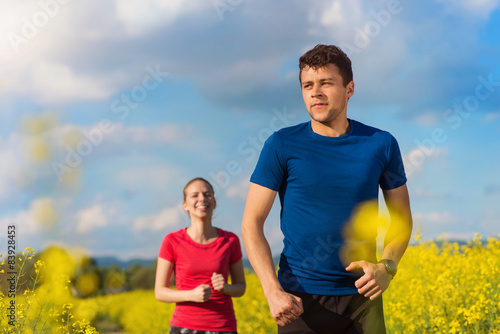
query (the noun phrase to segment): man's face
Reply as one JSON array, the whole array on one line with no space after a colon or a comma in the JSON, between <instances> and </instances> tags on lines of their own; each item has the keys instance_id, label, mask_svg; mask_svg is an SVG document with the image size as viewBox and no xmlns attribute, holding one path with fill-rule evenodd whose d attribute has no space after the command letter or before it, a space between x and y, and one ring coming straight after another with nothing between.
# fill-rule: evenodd
<instances>
[{"instance_id":1,"label":"man's face","mask_svg":"<svg viewBox=\"0 0 500 334\"><path fill-rule=\"evenodd\" d=\"M301 84L303 97L306 108L311 117L311 122L318 122L327 125L331 124L341 115L346 116L347 101L354 94L354 82L350 81L345 88L337 65L329 64L325 67L314 69L307 67L302 70L301 77Z\"/></svg>"}]
</instances>

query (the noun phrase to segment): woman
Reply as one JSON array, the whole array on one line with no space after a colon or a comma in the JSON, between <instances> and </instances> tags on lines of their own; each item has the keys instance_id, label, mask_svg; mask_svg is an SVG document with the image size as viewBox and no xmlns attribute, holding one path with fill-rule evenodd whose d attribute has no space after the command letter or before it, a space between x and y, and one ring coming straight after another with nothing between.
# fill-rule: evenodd
<instances>
[{"instance_id":1,"label":"woman","mask_svg":"<svg viewBox=\"0 0 500 334\"><path fill-rule=\"evenodd\" d=\"M185 186L183 208L189 215L191 223L189 227L178 230L165 236L159 252L155 286L155 296L160 302L177 303L170 323L171 327L169 333L205 334L212 333L237 333L236 320L231 297L239 297L244 294L246 286L242 260L241 248L238 237L234 234L212 226L212 213L216 206L215 194L213 188L209 182L201 178L194 178ZM170 287L171 274L175 271L176 289ZM229 274L231 278L231 284L227 284Z\"/></svg>"}]
</instances>

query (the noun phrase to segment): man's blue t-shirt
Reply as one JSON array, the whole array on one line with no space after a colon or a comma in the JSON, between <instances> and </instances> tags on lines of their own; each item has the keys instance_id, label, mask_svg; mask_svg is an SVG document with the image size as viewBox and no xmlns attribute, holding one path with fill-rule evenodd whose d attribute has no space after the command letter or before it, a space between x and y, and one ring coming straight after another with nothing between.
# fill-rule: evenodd
<instances>
[{"instance_id":1,"label":"man's blue t-shirt","mask_svg":"<svg viewBox=\"0 0 500 334\"><path fill-rule=\"evenodd\" d=\"M331 295L341 295L356 294L357 290L354 284L359 275L344 270L348 263L343 263L340 254L345 243L343 231L355 208L361 203L378 200L379 185L382 189L393 189L406 184L406 179L401 154L396 139L389 133L350 119L350 131L341 137L324 137L312 131L310 122L300 124L279 130L270 136L265 143L258 162L250 181L278 192L281 203L281 227L284 237L284 248L280 258L278 278L284 289L312 294ZM357 240L357 244L370 250L370 257L364 259L376 263L376 227L367 223L367 231L363 235L364 240Z\"/></svg>"}]
</instances>

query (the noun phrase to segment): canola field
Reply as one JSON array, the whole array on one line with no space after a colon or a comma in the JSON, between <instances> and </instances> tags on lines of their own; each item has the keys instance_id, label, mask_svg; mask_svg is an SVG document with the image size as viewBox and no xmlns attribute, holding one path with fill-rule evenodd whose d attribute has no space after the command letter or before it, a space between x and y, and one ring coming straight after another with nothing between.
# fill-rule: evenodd
<instances>
[{"instance_id":1,"label":"canola field","mask_svg":"<svg viewBox=\"0 0 500 334\"><path fill-rule=\"evenodd\" d=\"M384 294L384 308L388 333L500 333L500 238L496 237L484 241L478 236L465 245L446 242L419 242L409 247L399 267L398 273L388 290ZM69 278L74 267L69 256L63 252L54 251L33 263L34 250L27 248L17 263L17 281L9 280L9 261L5 257L1 259L0 277L4 292L0 294L0 333L97 333L96 325L103 322L116 324L121 333L167 333L173 305L157 302L151 290L139 290L90 298L80 299L73 296ZM247 290L244 297L233 299L238 321L238 331L242 334L276 333L276 325L269 314L268 306L257 278L253 273L247 272ZM20 282L29 283L29 288L12 298L8 294L12 282L14 290ZM27 264L36 266L29 278L23 277Z\"/></svg>"}]
</instances>

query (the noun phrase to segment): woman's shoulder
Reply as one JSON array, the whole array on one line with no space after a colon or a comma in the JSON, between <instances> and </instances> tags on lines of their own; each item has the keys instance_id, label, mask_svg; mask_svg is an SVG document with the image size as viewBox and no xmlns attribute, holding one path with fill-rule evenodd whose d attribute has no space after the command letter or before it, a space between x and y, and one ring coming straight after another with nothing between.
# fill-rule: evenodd
<instances>
[{"instance_id":1,"label":"woman's shoulder","mask_svg":"<svg viewBox=\"0 0 500 334\"><path fill-rule=\"evenodd\" d=\"M184 237L185 233L185 228L182 228L178 230L173 232L167 233L164 237L165 240L170 239L170 240L175 239L179 239Z\"/></svg>"},{"instance_id":2,"label":"woman's shoulder","mask_svg":"<svg viewBox=\"0 0 500 334\"><path fill-rule=\"evenodd\" d=\"M235 233L219 228L217 228L219 232L219 236L228 239L239 239L239 238Z\"/></svg>"}]
</instances>

